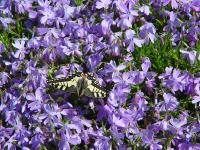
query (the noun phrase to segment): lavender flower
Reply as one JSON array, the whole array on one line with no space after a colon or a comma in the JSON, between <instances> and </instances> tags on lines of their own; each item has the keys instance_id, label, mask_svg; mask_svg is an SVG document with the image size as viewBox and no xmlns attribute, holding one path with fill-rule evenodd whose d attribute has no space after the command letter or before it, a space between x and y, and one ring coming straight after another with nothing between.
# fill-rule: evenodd
<instances>
[{"instance_id":1,"label":"lavender flower","mask_svg":"<svg viewBox=\"0 0 200 150\"><path fill-rule=\"evenodd\" d=\"M144 41L140 39L135 37L135 31L133 30L127 30L125 33L126 37L125 42L129 44L127 50L129 52L134 51L134 45L139 46L137 47L141 47L144 42Z\"/></svg>"},{"instance_id":2,"label":"lavender flower","mask_svg":"<svg viewBox=\"0 0 200 150\"><path fill-rule=\"evenodd\" d=\"M102 14L101 18L103 19L101 23L102 33L105 34L110 34L111 33L111 29L110 28L113 23L114 25L113 17L113 13L109 13L111 14Z\"/></svg>"},{"instance_id":3,"label":"lavender flower","mask_svg":"<svg viewBox=\"0 0 200 150\"><path fill-rule=\"evenodd\" d=\"M163 146L160 144L159 143L160 141L156 139L154 139L154 133L150 130L143 130L141 133L142 140L144 144L150 147L150 150L157 150L162 149Z\"/></svg>"},{"instance_id":4,"label":"lavender flower","mask_svg":"<svg viewBox=\"0 0 200 150\"><path fill-rule=\"evenodd\" d=\"M19 58L20 60L25 58L25 54L28 54L29 53L26 48L25 45L25 40L27 39L23 39L19 40L16 40L15 43L11 44L16 48L17 48L17 50L14 54L15 59L16 58Z\"/></svg>"},{"instance_id":5,"label":"lavender flower","mask_svg":"<svg viewBox=\"0 0 200 150\"><path fill-rule=\"evenodd\" d=\"M14 24L16 22L14 20L10 18L6 18L0 17L0 22L4 27L8 27L9 24Z\"/></svg>"},{"instance_id":6,"label":"lavender flower","mask_svg":"<svg viewBox=\"0 0 200 150\"><path fill-rule=\"evenodd\" d=\"M65 124L67 125L63 125L63 127L59 130L60 138L61 136L59 143L59 145L58 145L60 149L62 149L69 150L70 148L70 144L75 145L80 144L81 142L81 140L78 134L81 131L73 127L73 125L68 124L70 125ZM73 133L71 130L71 129L75 129L75 132L79 132L74 134Z\"/></svg>"},{"instance_id":7,"label":"lavender flower","mask_svg":"<svg viewBox=\"0 0 200 150\"><path fill-rule=\"evenodd\" d=\"M115 61L112 61L111 59L110 63L109 63L105 65L105 69L104 69L106 74L109 73L113 73L111 74L116 73L120 72L120 71L125 69L127 67L123 64L121 64L117 66Z\"/></svg>"},{"instance_id":8,"label":"lavender flower","mask_svg":"<svg viewBox=\"0 0 200 150\"><path fill-rule=\"evenodd\" d=\"M154 150L159 149L199 149L199 133L200 129L198 109L200 92L200 79L198 75L198 62L195 62L198 49L198 42L200 27L199 0L151 0L147 2L136 0L97 0L93 1L47 0L1 0L0 5L0 94L0 149L48 149L52 144L59 149L73 149L77 147L89 149L110 149L129 150L134 147L138 149L145 148ZM68 82L68 75L83 71L86 76L86 69L93 73L98 82L108 91L108 97L101 99L92 99L88 97L79 97L75 94L68 95L68 91L56 91L47 85L47 79L64 77ZM166 52L175 49L188 59L193 67L186 70L184 63L173 63L165 68L161 68L158 60L149 58L157 58L152 55L150 47ZM189 106L189 101L181 96L192 98L193 105ZM155 41L160 38L161 44ZM158 75L156 68L160 67ZM177 60L177 54L173 55ZM162 69L166 70L160 73Z\"/></svg>"},{"instance_id":9,"label":"lavender flower","mask_svg":"<svg viewBox=\"0 0 200 150\"><path fill-rule=\"evenodd\" d=\"M138 16L138 11L133 9L132 7L128 7L127 3L123 3L125 2L118 0L120 1L116 1L116 6L120 13L120 20L119 20L117 25L123 29L127 29L132 26L132 23L135 17Z\"/></svg>"},{"instance_id":10,"label":"lavender flower","mask_svg":"<svg viewBox=\"0 0 200 150\"><path fill-rule=\"evenodd\" d=\"M145 15L149 15L150 13L149 7L146 5L145 5L139 8L140 13L141 12L145 14Z\"/></svg>"},{"instance_id":11,"label":"lavender flower","mask_svg":"<svg viewBox=\"0 0 200 150\"><path fill-rule=\"evenodd\" d=\"M121 84L129 85L133 83L133 81L132 76L130 72L124 72L126 73L121 74L123 73L113 74L112 77L112 81L116 83Z\"/></svg>"},{"instance_id":12,"label":"lavender flower","mask_svg":"<svg viewBox=\"0 0 200 150\"><path fill-rule=\"evenodd\" d=\"M155 36L156 30L155 26L151 23L147 23L145 24L144 25L140 27L140 33L139 34L141 38L145 40L145 43L149 43L149 39L153 44L156 38Z\"/></svg>"},{"instance_id":13,"label":"lavender flower","mask_svg":"<svg viewBox=\"0 0 200 150\"><path fill-rule=\"evenodd\" d=\"M192 4L192 9L197 12L199 12L200 11L200 7L198 6L200 6L200 2L197 0L193 0L191 6Z\"/></svg>"},{"instance_id":14,"label":"lavender flower","mask_svg":"<svg viewBox=\"0 0 200 150\"><path fill-rule=\"evenodd\" d=\"M187 121L187 118L188 114L184 112L181 114L180 113L180 118L178 119L174 118L170 119L170 124L172 125L169 126L170 132L172 132L174 134L181 135L179 136L183 135L183 130L184 130L183 126L186 125Z\"/></svg>"},{"instance_id":15,"label":"lavender flower","mask_svg":"<svg viewBox=\"0 0 200 150\"><path fill-rule=\"evenodd\" d=\"M160 107L160 111L171 111L175 110L178 104L179 104L175 97L174 97L169 93L166 94L166 93L163 94L164 102L161 102L159 103Z\"/></svg>"},{"instance_id":16,"label":"lavender flower","mask_svg":"<svg viewBox=\"0 0 200 150\"><path fill-rule=\"evenodd\" d=\"M193 103L195 104L196 103L200 102L200 96L194 96L192 102Z\"/></svg>"},{"instance_id":17,"label":"lavender flower","mask_svg":"<svg viewBox=\"0 0 200 150\"><path fill-rule=\"evenodd\" d=\"M112 1L110 0L100 0L96 2L96 8L99 9L103 8L108 9L110 4L111 4Z\"/></svg>"},{"instance_id":18,"label":"lavender flower","mask_svg":"<svg viewBox=\"0 0 200 150\"><path fill-rule=\"evenodd\" d=\"M2 42L0 40L0 54L3 52L5 48Z\"/></svg>"},{"instance_id":19,"label":"lavender flower","mask_svg":"<svg viewBox=\"0 0 200 150\"><path fill-rule=\"evenodd\" d=\"M177 0L163 0L161 1L165 4L163 5L166 5L171 2L171 4L172 8L177 9L178 7L178 5Z\"/></svg>"},{"instance_id":20,"label":"lavender flower","mask_svg":"<svg viewBox=\"0 0 200 150\"><path fill-rule=\"evenodd\" d=\"M35 94L31 93L27 94L26 97L28 101L29 99L30 103L29 102L28 106L30 109L31 110L35 110L39 111L37 110L41 111L41 109L43 106L45 101L44 101L43 97L44 91L43 92L42 88L37 88Z\"/></svg>"},{"instance_id":21,"label":"lavender flower","mask_svg":"<svg viewBox=\"0 0 200 150\"><path fill-rule=\"evenodd\" d=\"M180 51L184 56L185 58L189 59L191 64L194 64L195 59L196 55L197 52L195 50L191 51L180 50Z\"/></svg>"},{"instance_id":22,"label":"lavender flower","mask_svg":"<svg viewBox=\"0 0 200 150\"><path fill-rule=\"evenodd\" d=\"M0 72L0 86L1 88L4 84L8 83L9 79L9 74L6 72Z\"/></svg>"}]
</instances>

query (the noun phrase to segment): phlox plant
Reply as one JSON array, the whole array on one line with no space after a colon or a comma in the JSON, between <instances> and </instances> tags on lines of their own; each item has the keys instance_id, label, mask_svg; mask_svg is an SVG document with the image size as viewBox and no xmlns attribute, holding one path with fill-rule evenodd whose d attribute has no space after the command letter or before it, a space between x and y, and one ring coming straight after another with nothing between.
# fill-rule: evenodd
<instances>
[{"instance_id":1,"label":"phlox plant","mask_svg":"<svg viewBox=\"0 0 200 150\"><path fill-rule=\"evenodd\" d=\"M98 150L143 150L147 149L154 150L200 150L200 144L200 54L200 0L195 0L0 0L0 149L15 150L19 149L26 150L44 149L75 150L83 149ZM77 96L77 94L49 87L47 83L48 79L66 78L77 72L83 72L92 73L97 81L107 92L107 98L92 98L85 96Z\"/></svg>"}]
</instances>

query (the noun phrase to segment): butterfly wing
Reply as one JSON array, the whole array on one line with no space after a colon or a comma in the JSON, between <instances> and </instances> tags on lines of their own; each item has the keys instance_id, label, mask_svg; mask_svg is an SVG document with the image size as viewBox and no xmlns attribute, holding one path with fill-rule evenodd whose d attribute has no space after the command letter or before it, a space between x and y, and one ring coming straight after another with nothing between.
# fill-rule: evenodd
<instances>
[{"instance_id":1,"label":"butterfly wing","mask_svg":"<svg viewBox=\"0 0 200 150\"><path fill-rule=\"evenodd\" d=\"M63 78L48 80L47 83L48 85L56 89L62 90L65 91L72 93L76 93L77 91L77 84L80 77L78 76L69 76L71 77Z\"/></svg>"},{"instance_id":2,"label":"butterfly wing","mask_svg":"<svg viewBox=\"0 0 200 150\"><path fill-rule=\"evenodd\" d=\"M88 97L95 98L105 98L107 96L107 92L106 91L103 87L99 85L98 81L93 77L92 76L88 76L90 77L86 78L87 83L87 87L85 87L84 91L84 95Z\"/></svg>"}]
</instances>

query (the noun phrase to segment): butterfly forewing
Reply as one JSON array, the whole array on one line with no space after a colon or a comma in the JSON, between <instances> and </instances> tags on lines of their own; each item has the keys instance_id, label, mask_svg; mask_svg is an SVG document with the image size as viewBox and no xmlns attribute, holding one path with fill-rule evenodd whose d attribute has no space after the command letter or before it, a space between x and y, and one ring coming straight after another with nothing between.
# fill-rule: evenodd
<instances>
[{"instance_id":1,"label":"butterfly forewing","mask_svg":"<svg viewBox=\"0 0 200 150\"><path fill-rule=\"evenodd\" d=\"M77 88L77 83L80 77L76 76L71 77L63 78L62 78L50 80L47 81L48 85L56 89L57 89L70 92L71 93L76 93L77 91L76 86Z\"/></svg>"}]
</instances>

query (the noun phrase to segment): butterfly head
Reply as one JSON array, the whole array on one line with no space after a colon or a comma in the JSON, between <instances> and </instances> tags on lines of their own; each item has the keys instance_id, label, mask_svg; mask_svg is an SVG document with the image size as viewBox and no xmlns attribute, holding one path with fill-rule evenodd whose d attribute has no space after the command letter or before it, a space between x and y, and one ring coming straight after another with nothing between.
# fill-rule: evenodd
<instances>
[{"instance_id":1,"label":"butterfly head","mask_svg":"<svg viewBox=\"0 0 200 150\"><path fill-rule=\"evenodd\" d=\"M86 73L81 73L81 77L83 78L87 78L88 76L88 74Z\"/></svg>"}]
</instances>

